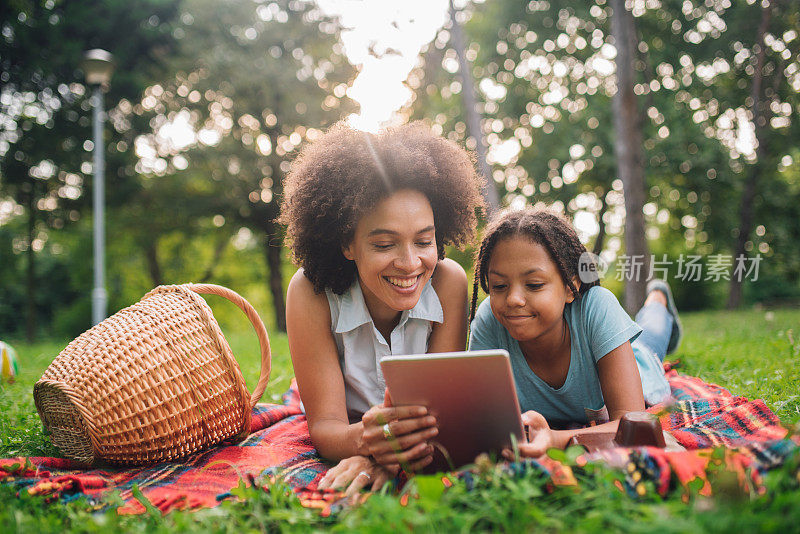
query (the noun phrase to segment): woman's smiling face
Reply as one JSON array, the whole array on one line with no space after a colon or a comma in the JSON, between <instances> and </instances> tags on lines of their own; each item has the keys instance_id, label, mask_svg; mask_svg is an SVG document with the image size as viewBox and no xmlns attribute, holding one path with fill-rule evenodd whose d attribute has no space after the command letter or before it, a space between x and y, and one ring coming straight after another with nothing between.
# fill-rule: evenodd
<instances>
[{"instance_id":1,"label":"woman's smiling face","mask_svg":"<svg viewBox=\"0 0 800 534\"><path fill-rule=\"evenodd\" d=\"M355 262L362 291L368 308L374 319L412 308L418 303L423 288L432 275L438 261L433 212L427 197L417 190L399 190L380 201L374 208L359 220L352 241L342 249L345 257Z\"/></svg>"}]
</instances>

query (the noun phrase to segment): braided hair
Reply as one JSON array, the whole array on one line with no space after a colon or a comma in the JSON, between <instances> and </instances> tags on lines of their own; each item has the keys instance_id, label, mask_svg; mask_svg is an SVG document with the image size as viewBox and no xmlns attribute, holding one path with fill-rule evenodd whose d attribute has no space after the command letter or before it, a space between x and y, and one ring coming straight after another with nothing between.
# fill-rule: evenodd
<instances>
[{"instance_id":1,"label":"braided hair","mask_svg":"<svg viewBox=\"0 0 800 534\"><path fill-rule=\"evenodd\" d=\"M557 267L563 281L577 300L591 287L601 285L597 279L588 283L581 281L579 287L574 286L573 279L577 276L581 255L587 252L573 227L565 218L549 209L526 208L522 210L506 211L499 214L487 225L483 239L475 258L473 290L470 312L470 323L474 318L476 310L479 284L485 293L489 293L488 276L488 269L492 254L497 244L504 239L516 237L523 237L544 247Z\"/></svg>"}]
</instances>

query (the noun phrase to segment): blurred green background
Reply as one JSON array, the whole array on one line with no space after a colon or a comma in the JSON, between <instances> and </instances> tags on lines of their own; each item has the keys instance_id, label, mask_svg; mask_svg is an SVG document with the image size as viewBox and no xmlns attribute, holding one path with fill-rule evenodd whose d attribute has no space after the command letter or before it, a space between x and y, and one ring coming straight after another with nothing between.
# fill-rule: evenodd
<instances>
[{"instance_id":1,"label":"blurred green background","mask_svg":"<svg viewBox=\"0 0 800 534\"><path fill-rule=\"evenodd\" d=\"M606 1L475 1L411 3L393 8L354 1L248 0L89 0L80 2L13 0L0 6L0 337L10 341L72 338L90 326L92 275L92 161L91 100L80 66L83 51L100 47L114 54L115 70L105 99L106 217L109 314L129 305L157 284L207 281L231 287L255 305L271 331L281 331L285 282L294 270L276 218L285 174L300 149L336 121L361 116L393 95L376 89L359 90L358 79L376 64L398 65L396 84L403 92L390 123L425 120L434 131L478 153L504 206L552 203L574 221L584 242L612 266L603 283L621 296L625 290L620 260L625 254L625 206L614 146L613 109L619 43L612 37L611 10ZM640 116L644 233L653 258L670 262L669 275L681 310L714 309L730 304L730 294L743 290L742 306L782 306L800 303L800 179L798 123L800 79L799 2L664 1L632 3L634 102ZM730 281L733 265L720 277L710 276L710 264L720 257L733 258L741 248L750 261L760 254L759 270L737 286ZM223 328L242 330L244 318L233 306L214 307ZM687 281L677 262L695 255L704 269L700 280ZM471 249L449 253L471 273Z\"/></svg>"}]
</instances>

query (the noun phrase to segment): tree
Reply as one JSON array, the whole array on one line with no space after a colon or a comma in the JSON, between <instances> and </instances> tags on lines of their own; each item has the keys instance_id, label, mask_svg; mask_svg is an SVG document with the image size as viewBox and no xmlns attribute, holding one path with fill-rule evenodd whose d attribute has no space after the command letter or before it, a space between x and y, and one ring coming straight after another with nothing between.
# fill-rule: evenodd
<instances>
[{"instance_id":1,"label":"tree","mask_svg":"<svg viewBox=\"0 0 800 534\"><path fill-rule=\"evenodd\" d=\"M481 90L479 107L485 116L482 127L490 146L488 158L492 165L494 181L503 185L506 204L518 205L528 202L545 201L584 221L588 215L600 215L598 222L604 236L608 233L604 221L621 207L622 196L614 185L613 137L608 129L599 127L612 121L613 67L606 46L608 37L601 29L607 22L608 11L567 2L530 2L523 14L513 2L495 2L463 11L469 18L464 27L470 37L465 56L472 62L472 72ZM409 85L417 91L409 113L414 118L426 117L450 137L474 149L474 142L465 136L465 117L460 99L461 87L448 81L449 72L454 72L457 53L449 32L445 29L425 51L420 67L409 77ZM606 238L601 237L596 244L601 247Z\"/></svg>"},{"instance_id":2,"label":"tree","mask_svg":"<svg viewBox=\"0 0 800 534\"><path fill-rule=\"evenodd\" d=\"M690 179L678 184L707 198L696 209L682 210L679 216L688 218L693 227L684 229L688 245L698 244L705 253L728 253L737 264L739 258L749 263L754 252L772 259L762 265L760 279L779 277L783 279L783 295L792 295L791 283L796 286L800 270L793 254L787 254L797 233L792 221L794 210L786 203L785 196L792 188L789 169L795 149L792 139L799 134L797 121L798 85L791 81L798 62L799 2L793 0L784 2L717 2L707 5L695 5L677 2L663 4L660 17L641 16L643 34L657 34L660 39L650 39L648 53L655 67L655 80L676 83L675 105L681 108L682 122L677 116L664 122L670 125L669 138L680 138L688 126L695 130L687 138L685 157L678 146L673 158L680 163L675 176ZM732 274L726 299L728 307L736 307L741 298L745 280Z\"/></svg>"},{"instance_id":3,"label":"tree","mask_svg":"<svg viewBox=\"0 0 800 534\"><path fill-rule=\"evenodd\" d=\"M486 159L486 146L481 123L481 117L477 109L474 82L469 62L466 56L466 47L459 17L459 12L455 9L453 0L449 1L450 24L452 32L452 44L458 58L459 70L463 92L463 110L470 135L475 140L478 169L480 173L487 181L483 191L489 215L500 207L500 201Z\"/></svg>"},{"instance_id":4,"label":"tree","mask_svg":"<svg viewBox=\"0 0 800 534\"><path fill-rule=\"evenodd\" d=\"M761 20L761 3L724 1L706 2L676 0L632 3L630 15L636 28L631 57L633 90L642 130L640 143L645 182L643 206L625 210L622 180L616 180L612 103L617 87L618 43L611 39L610 24L613 13L605 0L583 3L554 0L528 2L523 13L516 2L503 1L474 5L466 9L467 56L477 83L493 178L505 186L505 203L513 205L543 201L561 208L579 224L579 233L609 260L620 254L635 254L620 244L627 212L642 212L650 248L675 260L681 254L732 254L731 231L739 226L739 212L730 206L740 205L747 169L759 159L754 151L741 151L752 118L750 94L757 61L754 20ZM776 3L773 9L780 10L765 37L764 121L764 140L769 149L758 174L760 185L753 199L755 237L751 231L744 249L764 251L775 260L766 267L775 275L797 283L798 262L789 251L796 226L786 194L793 190L798 84L798 1ZM427 49L407 84L417 92L407 113L414 118L427 118L454 140L466 140L458 86L448 78L458 67L447 29ZM695 284L682 283L675 289L691 300L703 294ZM704 306L714 305L704 293Z\"/></svg>"},{"instance_id":5,"label":"tree","mask_svg":"<svg viewBox=\"0 0 800 534\"><path fill-rule=\"evenodd\" d=\"M616 91L613 98L615 141L615 149L618 175L623 182L625 205L625 235L626 251L632 262L639 258L644 260L640 267L644 274L649 271L649 251L645 235L645 226L643 210L646 195L645 190L641 121L638 99L634 91L636 76L634 64L638 40L633 15L625 8L625 0L612 0L612 32L615 38L616 54ZM636 274L636 270L627 279L625 294L625 307L629 313L634 313L644 302L646 290L646 277Z\"/></svg>"},{"instance_id":6,"label":"tree","mask_svg":"<svg viewBox=\"0 0 800 534\"><path fill-rule=\"evenodd\" d=\"M176 147L161 143L153 136L140 141L153 147L155 161L164 161L158 171L149 166L148 172L168 176L187 175L201 188L190 195L200 194L217 201L212 211L206 212L207 217L221 215L226 225L247 227L260 240L268 272L268 288L272 297L278 329L286 330L282 274L282 229L276 225L283 179L299 146L316 138L323 129L355 109L345 95L347 84L355 73L345 58L338 40L339 26L309 2L283 0L268 3L191 0L186 5L180 52L172 65L178 74L172 79L151 87L142 102L157 112L161 123L175 120L183 114L196 133L196 141L187 147ZM181 157L188 161L186 170L177 169L173 163Z\"/></svg>"},{"instance_id":7,"label":"tree","mask_svg":"<svg viewBox=\"0 0 800 534\"><path fill-rule=\"evenodd\" d=\"M79 218L85 208L84 195L91 171L87 152L91 147L88 115L89 104L78 68L84 49L104 48L114 53L118 71L107 100L113 105L122 98L135 97L159 69L161 59L171 48L170 20L176 15L176 0L149 0L133 5L117 0L84 2L14 2L0 6L0 22L3 38L0 42L0 115L3 119L0 134L1 177L0 194L21 205L28 219L25 248L28 258L26 272L26 336L31 340L36 330L36 253L43 245L49 229L59 229ZM108 175L124 178L126 165L132 167L133 153L120 152L108 158ZM111 188L110 203L115 197Z\"/></svg>"}]
</instances>

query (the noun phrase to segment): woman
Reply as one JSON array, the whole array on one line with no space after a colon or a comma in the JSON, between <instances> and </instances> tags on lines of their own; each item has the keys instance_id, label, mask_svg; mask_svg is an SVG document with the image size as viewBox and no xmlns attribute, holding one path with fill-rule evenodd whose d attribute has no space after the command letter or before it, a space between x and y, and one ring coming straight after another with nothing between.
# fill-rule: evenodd
<instances>
[{"instance_id":1,"label":"woman","mask_svg":"<svg viewBox=\"0 0 800 534\"><path fill-rule=\"evenodd\" d=\"M421 406L392 407L384 401L385 386L378 362L386 355L463 350L466 344L467 278L461 266L443 256L445 244L463 245L474 236L477 209L482 206L481 184L469 155L455 144L432 134L426 126L416 122L371 135L340 124L306 147L293 164L286 182L280 221L287 225L287 237L299 268L287 290L287 328L291 356L312 439L320 454L331 460L342 460L320 483L320 489L349 485L352 492L371 483L376 490L402 466L412 470L426 466L432 459L429 439L437 434L435 419Z\"/></svg>"}]
</instances>

